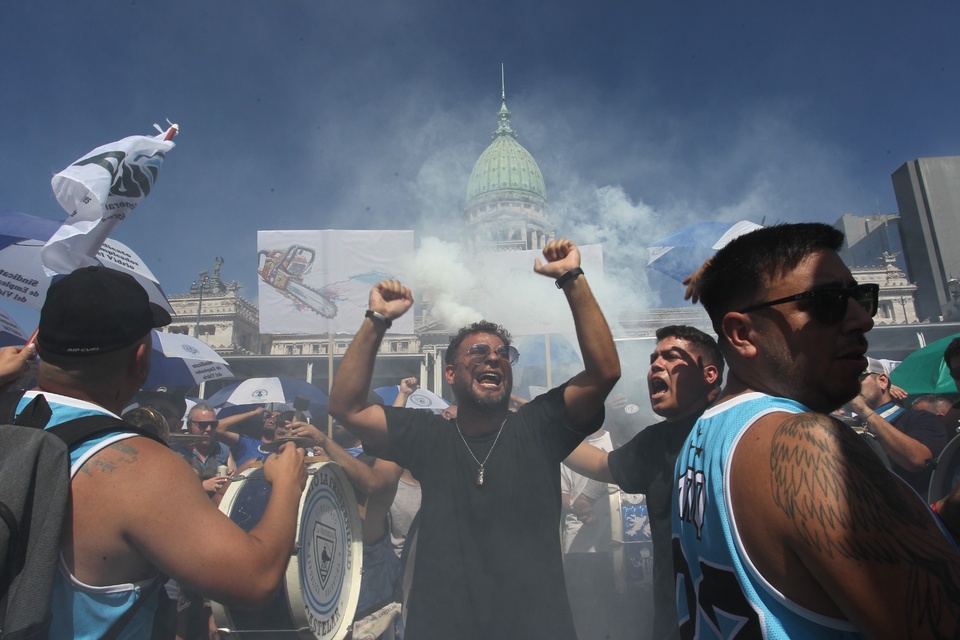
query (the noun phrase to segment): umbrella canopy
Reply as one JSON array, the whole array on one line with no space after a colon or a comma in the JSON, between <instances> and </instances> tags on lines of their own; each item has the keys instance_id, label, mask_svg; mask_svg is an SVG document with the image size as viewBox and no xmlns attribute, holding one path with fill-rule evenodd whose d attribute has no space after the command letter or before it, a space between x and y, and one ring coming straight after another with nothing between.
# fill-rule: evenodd
<instances>
[{"instance_id":1,"label":"umbrella canopy","mask_svg":"<svg viewBox=\"0 0 960 640\"><path fill-rule=\"evenodd\" d=\"M209 398L206 402L218 408L245 405L261 405L275 403L292 405L299 395L310 400L309 412L313 415L325 413L329 398L315 386L303 380L275 377L265 378L252 378L225 387Z\"/></svg>"},{"instance_id":2,"label":"umbrella canopy","mask_svg":"<svg viewBox=\"0 0 960 640\"><path fill-rule=\"evenodd\" d=\"M144 388L153 389L162 386L191 386L206 381L235 377L225 360L210 347L198 339L188 335L169 333L153 330L153 348L150 371Z\"/></svg>"},{"instance_id":3,"label":"umbrella canopy","mask_svg":"<svg viewBox=\"0 0 960 640\"><path fill-rule=\"evenodd\" d=\"M956 386L943 359L943 353L953 339L960 337L960 334L955 334L929 344L906 357L890 374L892 383L902 388L910 395L918 395L934 393L945 394L957 393Z\"/></svg>"},{"instance_id":4,"label":"umbrella canopy","mask_svg":"<svg viewBox=\"0 0 960 640\"><path fill-rule=\"evenodd\" d=\"M41 308L52 278L46 274L41 258L41 251L47 241L61 227L60 223L16 212L0 212L0 277L0 295L11 301L23 303L37 310ZM129 274L136 279L148 293L150 300L172 313L172 309L156 278L139 257L127 246L115 240L107 239L95 257L103 266Z\"/></svg>"},{"instance_id":5,"label":"umbrella canopy","mask_svg":"<svg viewBox=\"0 0 960 640\"><path fill-rule=\"evenodd\" d=\"M424 409L428 409L437 414L442 413L444 409L450 406L450 403L436 394L426 389L417 389L414 393L409 396L405 404L406 407ZM399 386L388 386L374 389L374 392L382 398L386 405L392 405L396 398L399 392Z\"/></svg>"},{"instance_id":6,"label":"umbrella canopy","mask_svg":"<svg viewBox=\"0 0 960 640\"><path fill-rule=\"evenodd\" d=\"M18 346L24 345L28 339L24 332L14 320L6 313L0 310L0 347L15 345Z\"/></svg>"},{"instance_id":7,"label":"umbrella canopy","mask_svg":"<svg viewBox=\"0 0 960 640\"><path fill-rule=\"evenodd\" d=\"M715 252L737 237L762 227L749 221L740 221L735 223L721 222L704 222L685 227L662 239L655 244L647 247L649 251L648 266L680 282L701 266L706 259L713 256Z\"/></svg>"}]
</instances>

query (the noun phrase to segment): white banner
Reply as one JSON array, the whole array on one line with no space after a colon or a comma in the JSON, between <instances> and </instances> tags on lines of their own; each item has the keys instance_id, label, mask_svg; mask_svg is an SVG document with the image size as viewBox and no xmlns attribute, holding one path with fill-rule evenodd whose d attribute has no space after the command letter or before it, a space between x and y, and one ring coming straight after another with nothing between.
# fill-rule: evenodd
<instances>
[{"instance_id":1,"label":"white banner","mask_svg":"<svg viewBox=\"0 0 960 640\"><path fill-rule=\"evenodd\" d=\"M168 132L157 136L131 136L95 149L53 177L51 183L56 199L68 213L67 219L42 250L43 265L48 275L71 272L79 267L97 264L94 257L113 229L149 194L157 179L165 154L174 147L174 142L163 139L172 134Z\"/></svg>"},{"instance_id":2,"label":"white banner","mask_svg":"<svg viewBox=\"0 0 960 640\"><path fill-rule=\"evenodd\" d=\"M258 253L260 333L320 334L335 333L355 333L362 323L372 286L385 279L396 279L405 282L405 272L413 253L414 231L385 231L308 230L304 231L258 231ZM413 309L394 322L390 333L413 334Z\"/></svg>"}]
</instances>

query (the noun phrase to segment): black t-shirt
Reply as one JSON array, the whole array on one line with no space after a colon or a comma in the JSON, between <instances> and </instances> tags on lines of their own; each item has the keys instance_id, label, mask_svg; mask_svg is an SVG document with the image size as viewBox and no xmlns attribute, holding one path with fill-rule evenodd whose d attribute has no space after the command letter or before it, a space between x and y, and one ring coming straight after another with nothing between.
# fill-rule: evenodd
<instances>
[{"instance_id":1,"label":"black t-shirt","mask_svg":"<svg viewBox=\"0 0 960 640\"><path fill-rule=\"evenodd\" d=\"M408 469L420 482L422 495L413 583L409 601L405 636L408 640L441 639L471 640L548 638L559 640L576 639L565 588L559 532L561 512L559 464L584 438L602 425L603 411L579 433L564 425L563 387L552 390L508 415L498 442L486 462L483 486L476 486L478 464L466 449L455 424L427 411L386 407L389 447L376 453ZM484 436L465 438L477 459L483 461L496 440L497 431Z\"/></svg>"},{"instance_id":2,"label":"black t-shirt","mask_svg":"<svg viewBox=\"0 0 960 640\"><path fill-rule=\"evenodd\" d=\"M673 568L671 546L671 516L676 484L675 467L680 448L696 422L695 417L675 422L660 422L644 429L623 446L608 454L609 469L614 480L624 492L645 494L653 544L654 622L653 639L680 638L675 596L675 573Z\"/></svg>"},{"instance_id":3,"label":"black t-shirt","mask_svg":"<svg viewBox=\"0 0 960 640\"><path fill-rule=\"evenodd\" d=\"M894 427L906 435L923 444L931 451L934 462L948 442L947 434L944 428L942 419L932 412L920 410L904 409L900 414L894 417L891 423ZM901 477L926 499L928 492L933 468L930 464L926 469L916 472L906 470L891 459L891 467L894 473Z\"/></svg>"}]
</instances>

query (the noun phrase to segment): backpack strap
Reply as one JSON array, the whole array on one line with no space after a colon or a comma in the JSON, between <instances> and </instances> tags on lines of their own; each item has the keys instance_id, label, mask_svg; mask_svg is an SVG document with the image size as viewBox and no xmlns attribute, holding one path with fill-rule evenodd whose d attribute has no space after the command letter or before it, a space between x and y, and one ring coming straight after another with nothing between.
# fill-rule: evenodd
<instances>
[{"instance_id":1,"label":"backpack strap","mask_svg":"<svg viewBox=\"0 0 960 640\"><path fill-rule=\"evenodd\" d=\"M157 441L165 446L169 446L160 436L152 431L136 426L114 417L103 415L91 415L73 419L47 429L66 443L69 447L107 432L115 431L131 433Z\"/></svg>"},{"instance_id":2,"label":"backpack strap","mask_svg":"<svg viewBox=\"0 0 960 640\"><path fill-rule=\"evenodd\" d=\"M16 410L21 399L26 391L12 391L0 394L0 424L13 424L17 414Z\"/></svg>"}]
</instances>

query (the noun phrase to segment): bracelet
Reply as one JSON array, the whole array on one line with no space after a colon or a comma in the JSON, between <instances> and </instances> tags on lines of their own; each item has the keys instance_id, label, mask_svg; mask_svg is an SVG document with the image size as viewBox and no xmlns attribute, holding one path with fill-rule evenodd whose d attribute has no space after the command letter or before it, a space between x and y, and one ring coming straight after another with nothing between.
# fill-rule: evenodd
<instances>
[{"instance_id":1,"label":"bracelet","mask_svg":"<svg viewBox=\"0 0 960 640\"><path fill-rule=\"evenodd\" d=\"M565 284L576 279L578 277L584 273L582 268L577 267L568 271L555 280L555 284L558 289L562 289Z\"/></svg>"},{"instance_id":2,"label":"bracelet","mask_svg":"<svg viewBox=\"0 0 960 640\"><path fill-rule=\"evenodd\" d=\"M392 325L392 321L383 314L369 309L365 313L365 317L373 320L382 322L384 324L385 328L389 329Z\"/></svg>"}]
</instances>

